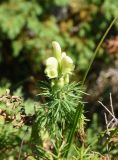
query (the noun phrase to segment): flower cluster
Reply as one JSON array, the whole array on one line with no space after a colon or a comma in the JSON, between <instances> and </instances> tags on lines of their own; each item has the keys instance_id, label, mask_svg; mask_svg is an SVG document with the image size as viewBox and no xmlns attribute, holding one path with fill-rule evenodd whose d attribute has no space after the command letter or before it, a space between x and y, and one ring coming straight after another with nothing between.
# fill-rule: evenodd
<instances>
[{"instance_id":1,"label":"flower cluster","mask_svg":"<svg viewBox=\"0 0 118 160\"><path fill-rule=\"evenodd\" d=\"M74 66L73 61L70 57L66 55L66 53L61 51L61 48L58 42L54 41L52 43L53 48L53 52L54 56L53 57L49 57L46 61L46 67L45 72L47 76L51 79L56 79L54 78L58 79L58 84L59 86L63 86L64 84L69 83L69 76L72 72L74 70Z\"/></svg>"}]
</instances>

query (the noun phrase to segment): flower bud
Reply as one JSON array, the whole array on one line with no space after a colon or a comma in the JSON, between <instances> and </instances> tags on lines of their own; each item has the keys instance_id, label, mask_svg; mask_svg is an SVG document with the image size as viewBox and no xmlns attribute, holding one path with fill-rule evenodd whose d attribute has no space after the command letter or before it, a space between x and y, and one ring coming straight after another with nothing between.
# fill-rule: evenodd
<instances>
[{"instance_id":1,"label":"flower bud","mask_svg":"<svg viewBox=\"0 0 118 160\"><path fill-rule=\"evenodd\" d=\"M54 55L57 59L59 63L61 60L61 48L59 43L55 41L52 42L52 43L54 54Z\"/></svg>"},{"instance_id":2,"label":"flower bud","mask_svg":"<svg viewBox=\"0 0 118 160\"><path fill-rule=\"evenodd\" d=\"M58 81L58 85L61 89L64 85L64 78L62 76Z\"/></svg>"},{"instance_id":3,"label":"flower bud","mask_svg":"<svg viewBox=\"0 0 118 160\"><path fill-rule=\"evenodd\" d=\"M52 87L55 86L55 81L53 80L52 79L51 84Z\"/></svg>"},{"instance_id":4,"label":"flower bud","mask_svg":"<svg viewBox=\"0 0 118 160\"><path fill-rule=\"evenodd\" d=\"M61 66L62 68L62 73L65 74L69 74L74 70L74 66L73 61L69 56L68 57L64 51L62 54Z\"/></svg>"},{"instance_id":5,"label":"flower bud","mask_svg":"<svg viewBox=\"0 0 118 160\"><path fill-rule=\"evenodd\" d=\"M70 83L69 82L69 74L66 74L64 78L65 85L66 84Z\"/></svg>"}]
</instances>

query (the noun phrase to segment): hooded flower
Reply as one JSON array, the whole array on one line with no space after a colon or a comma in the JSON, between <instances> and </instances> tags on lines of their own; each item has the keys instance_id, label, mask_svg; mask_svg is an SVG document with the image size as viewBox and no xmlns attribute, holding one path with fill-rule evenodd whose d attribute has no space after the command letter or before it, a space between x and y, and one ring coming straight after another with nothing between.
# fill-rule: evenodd
<instances>
[{"instance_id":1,"label":"hooded flower","mask_svg":"<svg viewBox=\"0 0 118 160\"><path fill-rule=\"evenodd\" d=\"M54 57L49 57L46 61L46 67L58 68L58 62L56 58Z\"/></svg>"},{"instance_id":2,"label":"hooded flower","mask_svg":"<svg viewBox=\"0 0 118 160\"><path fill-rule=\"evenodd\" d=\"M64 74L72 74L70 73L74 70L74 66L73 61L69 56L68 57L64 51L62 54L61 64L62 70L63 75Z\"/></svg>"},{"instance_id":3,"label":"hooded flower","mask_svg":"<svg viewBox=\"0 0 118 160\"><path fill-rule=\"evenodd\" d=\"M48 67L50 68L46 68L45 72L49 78L54 78L58 77L58 73L57 69L53 68L52 68Z\"/></svg>"},{"instance_id":4,"label":"hooded flower","mask_svg":"<svg viewBox=\"0 0 118 160\"><path fill-rule=\"evenodd\" d=\"M54 78L58 77L58 62L56 58L52 57L51 57L47 59L46 62L46 67L45 72L49 78Z\"/></svg>"}]
</instances>

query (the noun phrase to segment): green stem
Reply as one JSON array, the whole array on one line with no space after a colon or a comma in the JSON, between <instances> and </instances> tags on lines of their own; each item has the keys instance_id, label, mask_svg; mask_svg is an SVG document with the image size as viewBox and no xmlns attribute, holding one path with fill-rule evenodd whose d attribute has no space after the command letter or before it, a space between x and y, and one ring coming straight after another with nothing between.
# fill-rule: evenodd
<instances>
[{"instance_id":1,"label":"green stem","mask_svg":"<svg viewBox=\"0 0 118 160\"><path fill-rule=\"evenodd\" d=\"M71 129L67 139L67 145L68 143L66 154L65 152L65 157L68 157L69 150L71 146L75 131L78 123L78 119L82 117L81 116L83 108L82 104L79 104L79 105L75 113L74 119L73 121L73 125L72 129ZM101 46L101 45L103 42L106 36L115 22L118 17L114 18L112 22L110 24L103 36L100 41L91 59L90 63L83 79L82 84L82 88L84 84L90 69L97 54L99 49Z\"/></svg>"},{"instance_id":2,"label":"green stem","mask_svg":"<svg viewBox=\"0 0 118 160\"><path fill-rule=\"evenodd\" d=\"M80 124L81 117L83 108L83 106L84 105L80 104L77 109L77 114L75 114L74 122L73 123L73 127L70 131L70 135L69 133L67 141L68 142L67 151L65 154L65 158L66 157L68 156L68 152L71 145L73 136L78 122ZM79 117L79 122L78 120Z\"/></svg>"},{"instance_id":3,"label":"green stem","mask_svg":"<svg viewBox=\"0 0 118 160\"><path fill-rule=\"evenodd\" d=\"M96 49L95 50L95 51L92 57L87 70L85 74L82 82L82 86L83 86L85 82L90 69L97 54L99 49L101 46L105 38L113 25L118 17L115 17L111 23L110 24L103 36L100 41Z\"/></svg>"}]
</instances>

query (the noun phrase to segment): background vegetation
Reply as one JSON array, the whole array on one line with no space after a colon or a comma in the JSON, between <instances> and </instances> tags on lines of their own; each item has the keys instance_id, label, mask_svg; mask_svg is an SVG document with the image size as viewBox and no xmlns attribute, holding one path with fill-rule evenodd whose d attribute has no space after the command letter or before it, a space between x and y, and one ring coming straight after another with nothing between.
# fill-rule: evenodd
<instances>
[{"instance_id":1,"label":"background vegetation","mask_svg":"<svg viewBox=\"0 0 118 160\"><path fill-rule=\"evenodd\" d=\"M46 58L52 55L51 41L55 40L58 41L63 49L71 56L75 64L75 73L72 80L81 81L90 61L96 47L101 38L111 22L118 14L118 0L29 0L1 0L0 3L0 95L2 99L6 94L6 88L10 88L10 93L14 95L23 96L22 100L17 97L10 97L11 103L15 101L15 107L20 109L14 111L17 116L18 111L25 107L27 114L33 118L35 101L39 104L39 100L35 97L39 91L37 87L37 81L47 79L44 74L44 62ZM86 84L87 92L91 96L85 96L85 101L89 102L85 108L85 115L91 122L87 122L86 128L89 143L93 142L93 137L97 139L94 133L106 127L104 117L102 106L96 101L103 100L106 105L109 105L109 93L112 92L112 97L116 116L118 112L118 43L118 21L116 21L106 38L100 49L92 68L89 73ZM1 127L0 130L0 159L8 159L12 160L13 158L18 159L19 148L25 133L30 136L25 136L25 140L26 144L24 144L22 149L23 155L22 153L23 158L33 154L32 153L27 143L29 137L30 140L31 128L27 128L26 122L22 129L17 128L17 129L10 125L4 125L5 121L3 117L4 113L0 110ZM100 148L99 143L91 146L98 151L101 151L101 154L106 154L106 152ZM9 106L9 98L7 97L4 101L0 100L3 108ZM111 154L117 157L116 147L112 146L113 149ZM89 148L86 151L81 149L76 152L83 153L83 157L88 152ZM21 122L21 118L18 114L17 122L14 122L16 126ZM11 122L13 117L7 117L7 121ZM13 110L11 105L11 110L7 112L11 115ZM89 159L95 154L91 154ZM92 113L97 112L97 115ZM91 120L93 116L93 123Z\"/></svg>"}]
</instances>

